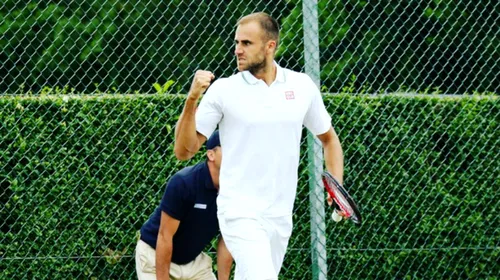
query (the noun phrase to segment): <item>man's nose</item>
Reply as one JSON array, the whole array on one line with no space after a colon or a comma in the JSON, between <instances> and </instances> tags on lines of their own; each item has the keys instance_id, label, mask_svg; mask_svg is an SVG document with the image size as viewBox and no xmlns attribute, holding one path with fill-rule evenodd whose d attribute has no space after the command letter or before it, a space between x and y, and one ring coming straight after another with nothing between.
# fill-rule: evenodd
<instances>
[{"instance_id":1,"label":"man's nose","mask_svg":"<svg viewBox=\"0 0 500 280\"><path fill-rule=\"evenodd\" d=\"M235 48L234 54L235 52L235 55L238 55L243 53L241 49L241 47L240 49L237 45Z\"/></svg>"}]
</instances>

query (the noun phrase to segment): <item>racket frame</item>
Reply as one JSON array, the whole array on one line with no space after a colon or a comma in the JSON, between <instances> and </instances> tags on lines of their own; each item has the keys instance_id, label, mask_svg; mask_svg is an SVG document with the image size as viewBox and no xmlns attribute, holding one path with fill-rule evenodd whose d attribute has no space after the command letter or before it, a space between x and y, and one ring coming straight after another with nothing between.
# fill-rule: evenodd
<instances>
[{"instance_id":1,"label":"racket frame","mask_svg":"<svg viewBox=\"0 0 500 280\"><path fill-rule=\"evenodd\" d=\"M358 207L352 198L347 191L328 171L324 171L322 175L322 180L325 188L333 200L333 206L339 214L349 219L357 225L361 225L362 221L362 218ZM349 209L339 200L343 200L347 202ZM340 199L333 188L335 188L342 197Z\"/></svg>"}]
</instances>

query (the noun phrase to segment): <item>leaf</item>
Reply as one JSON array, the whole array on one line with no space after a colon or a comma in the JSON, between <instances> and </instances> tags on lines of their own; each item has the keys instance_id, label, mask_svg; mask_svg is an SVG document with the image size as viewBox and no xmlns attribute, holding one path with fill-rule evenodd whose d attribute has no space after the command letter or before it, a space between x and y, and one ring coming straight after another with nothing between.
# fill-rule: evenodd
<instances>
[{"instance_id":1,"label":"leaf","mask_svg":"<svg viewBox=\"0 0 500 280\"><path fill-rule=\"evenodd\" d=\"M160 84L156 83L155 84L154 82L153 87L156 89L157 93L161 94L162 92L162 88Z\"/></svg>"},{"instance_id":2,"label":"leaf","mask_svg":"<svg viewBox=\"0 0 500 280\"><path fill-rule=\"evenodd\" d=\"M166 93L171 86L176 82L172 80L170 80L166 82L163 87L163 93Z\"/></svg>"}]
</instances>

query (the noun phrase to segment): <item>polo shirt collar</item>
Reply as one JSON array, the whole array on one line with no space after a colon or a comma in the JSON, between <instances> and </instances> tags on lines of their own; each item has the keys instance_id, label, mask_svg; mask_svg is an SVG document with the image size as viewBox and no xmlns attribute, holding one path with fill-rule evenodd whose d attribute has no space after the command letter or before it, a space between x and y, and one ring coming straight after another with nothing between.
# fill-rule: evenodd
<instances>
[{"instance_id":1,"label":"polo shirt collar","mask_svg":"<svg viewBox=\"0 0 500 280\"><path fill-rule=\"evenodd\" d=\"M274 65L275 65L277 70L276 75L276 79L274 80L283 83L286 81L285 73L283 68L278 65L276 61L273 61ZM243 71L242 74L245 81L249 84L254 85L258 83L259 79L258 79L252 74L248 71Z\"/></svg>"},{"instance_id":2,"label":"polo shirt collar","mask_svg":"<svg viewBox=\"0 0 500 280\"><path fill-rule=\"evenodd\" d=\"M207 161L205 161L203 165L202 171L202 175L204 178L204 185L206 189L212 190L216 190L212 180Z\"/></svg>"}]
</instances>

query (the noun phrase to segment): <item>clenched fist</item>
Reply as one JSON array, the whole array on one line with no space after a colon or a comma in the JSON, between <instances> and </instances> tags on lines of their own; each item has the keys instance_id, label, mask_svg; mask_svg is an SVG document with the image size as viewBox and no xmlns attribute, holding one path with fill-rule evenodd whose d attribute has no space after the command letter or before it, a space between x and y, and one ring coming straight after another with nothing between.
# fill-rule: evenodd
<instances>
[{"instance_id":1,"label":"clenched fist","mask_svg":"<svg viewBox=\"0 0 500 280\"><path fill-rule=\"evenodd\" d=\"M196 100L198 100L200 97L207 89L210 85L212 81L215 77L213 73L209 71L202 70L198 70L195 74L192 82L190 90L187 97Z\"/></svg>"}]
</instances>

